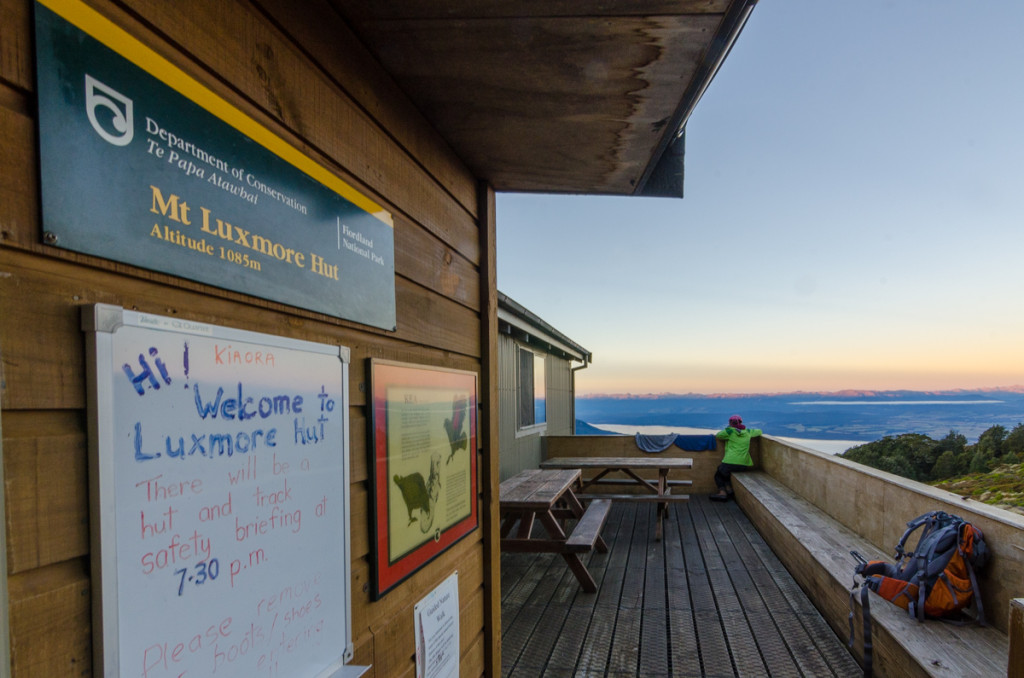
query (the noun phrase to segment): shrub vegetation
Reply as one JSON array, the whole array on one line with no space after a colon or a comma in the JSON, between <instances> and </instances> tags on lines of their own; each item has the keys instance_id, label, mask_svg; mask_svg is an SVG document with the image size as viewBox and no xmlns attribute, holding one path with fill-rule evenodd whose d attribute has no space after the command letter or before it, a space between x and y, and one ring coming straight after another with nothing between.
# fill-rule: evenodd
<instances>
[{"instance_id":1,"label":"shrub vegetation","mask_svg":"<svg viewBox=\"0 0 1024 678\"><path fill-rule=\"evenodd\" d=\"M1021 511L1024 506L1024 424L1018 423L1011 431L1000 425L993 426L981 434L977 443L968 445L966 437L952 430L943 439L935 440L926 435L913 433L885 437L879 440L852 448L842 454L844 458L910 479L931 484L967 497Z\"/></svg>"}]
</instances>

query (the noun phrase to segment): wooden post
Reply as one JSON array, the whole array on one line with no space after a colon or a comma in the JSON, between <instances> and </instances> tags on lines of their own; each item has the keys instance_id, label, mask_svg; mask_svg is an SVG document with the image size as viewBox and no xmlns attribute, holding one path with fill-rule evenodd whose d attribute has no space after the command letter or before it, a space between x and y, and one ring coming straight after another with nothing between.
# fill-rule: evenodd
<instances>
[{"instance_id":1,"label":"wooden post","mask_svg":"<svg viewBox=\"0 0 1024 678\"><path fill-rule=\"evenodd\" d=\"M1018 598L1011 601L1008 627L1009 645L1009 656L1007 677L1024 676L1024 598Z\"/></svg>"},{"instance_id":2,"label":"wooden post","mask_svg":"<svg viewBox=\"0 0 1024 678\"><path fill-rule=\"evenodd\" d=\"M484 556L484 599L485 675L496 677L501 675L501 598L499 508L499 475L498 374L497 295L496 272L496 206L494 189L481 181L478 191L479 200L478 219L480 232L481 358L480 436L483 447L481 482L483 501L482 521Z\"/></svg>"},{"instance_id":3,"label":"wooden post","mask_svg":"<svg viewBox=\"0 0 1024 678\"><path fill-rule=\"evenodd\" d=\"M0 560L0 676L11 676L9 610L7 563L7 558L5 557ZM7 554L6 527L6 519L0 522L0 547L3 553ZM0 480L6 480L2 477L3 461L3 446L2 423L0 423ZM0 482L0 507L6 507L5 487L7 482ZM0 412L0 422L2 422L2 412Z\"/></svg>"}]
</instances>

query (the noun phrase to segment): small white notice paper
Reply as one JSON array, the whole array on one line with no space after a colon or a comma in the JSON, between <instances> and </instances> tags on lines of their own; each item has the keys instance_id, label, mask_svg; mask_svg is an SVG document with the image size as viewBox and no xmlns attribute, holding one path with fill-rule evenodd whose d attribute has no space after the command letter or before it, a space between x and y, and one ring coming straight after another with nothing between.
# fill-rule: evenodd
<instances>
[{"instance_id":1,"label":"small white notice paper","mask_svg":"<svg viewBox=\"0 0 1024 678\"><path fill-rule=\"evenodd\" d=\"M416 660L416 678L457 678L459 674L459 612L457 572L455 572L443 582L415 606Z\"/></svg>"}]
</instances>

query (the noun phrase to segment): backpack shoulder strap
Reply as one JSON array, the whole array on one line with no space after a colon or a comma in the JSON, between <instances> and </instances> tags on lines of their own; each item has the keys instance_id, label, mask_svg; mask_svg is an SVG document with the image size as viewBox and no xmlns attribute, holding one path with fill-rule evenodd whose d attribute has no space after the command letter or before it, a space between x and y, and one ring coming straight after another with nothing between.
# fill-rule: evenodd
<instances>
[{"instance_id":1,"label":"backpack shoulder strap","mask_svg":"<svg viewBox=\"0 0 1024 678\"><path fill-rule=\"evenodd\" d=\"M973 599L977 607L977 621L980 626L986 626L983 606L980 591L978 586L974 569L969 560L965 558L964 561L968 572L973 592Z\"/></svg>"},{"instance_id":2,"label":"backpack shoulder strap","mask_svg":"<svg viewBox=\"0 0 1024 678\"><path fill-rule=\"evenodd\" d=\"M906 523L907 527L897 544L895 548L897 562L906 556L905 546L912 533L924 525L925 529L921 536L922 541L931 530L935 520L936 512L929 512L911 520Z\"/></svg>"},{"instance_id":3,"label":"backpack shoulder strap","mask_svg":"<svg viewBox=\"0 0 1024 678\"><path fill-rule=\"evenodd\" d=\"M980 626L986 625L983 605L973 563L978 557L981 562L979 566L983 567L988 557L987 551L982 555L977 553L986 549L983 541L984 537L982 532L966 521L961 521L957 526L957 547L968 573L973 593L973 598L977 612L977 621ZM965 553L963 546L966 539L970 540L971 553ZM969 539L964 537L964 533L970 533Z\"/></svg>"},{"instance_id":4,"label":"backpack shoulder strap","mask_svg":"<svg viewBox=\"0 0 1024 678\"><path fill-rule=\"evenodd\" d=\"M855 599L859 585L862 610L863 636L863 660L864 676L868 677L873 675L872 654L873 649L870 612L869 588L866 579L863 584L858 585L855 576L850 595L849 606L849 633L848 648L853 648L855 636L854 626L855 606ZM850 552L861 561L865 560L857 552Z\"/></svg>"},{"instance_id":5,"label":"backpack shoulder strap","mask_svg":"<svg viewBox=\"0 0 1024 678\"><path fill-rule=\"evenodd\" d=\"M961 527L964 523L961 518L940 513L940 519L927 537L923 537L918 546L917 560L918 568L915 578L919 585L919 594L918 619L924 621L924 601L931 593L932 587L946 569L955 553L962 552L960 541Z\"/></svg>"}]
</instances>

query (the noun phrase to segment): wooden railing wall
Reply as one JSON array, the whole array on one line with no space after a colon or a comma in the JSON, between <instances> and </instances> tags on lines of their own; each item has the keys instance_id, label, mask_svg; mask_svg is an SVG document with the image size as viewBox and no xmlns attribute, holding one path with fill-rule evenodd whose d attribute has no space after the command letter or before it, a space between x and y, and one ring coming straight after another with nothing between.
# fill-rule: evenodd
<instances>
[{"instance_id":1,"label":"wooden railing wall","mask_svg":"<svg viewBox=\"0 0 1024 678\"><path fill-rule=\"evenodd\" d=\"M932 510L940 510L957 515L973 523L983 531L992 556L990 564L978 575L987 617L995 628L1007 632L1010 601L1024 595L1024 517L959 495L864 466L836 456L807 449L766 437L762 443L762 469L842 524L884 551L891 552L905 530L907 521Z\"/></svg>"},{"instance_id":2,"label":"wooden railing wall","mask_svg":"<svg viewBox=\"0 0 1024 678\"><path fill-rule=\"evenodd\" d=\"M589 435L591 436L549 436L545 438L546 446L546 458L561 457L624 457L650 455L638 448L633 436L624 435L618 436ZM709 494L715 491L713 476L716 468L721 461L721 443L716 451L685 451L673 445L657 455L678 458L693 458L693 470L687 473L675 472L670 473L670 479L692 479L694 485L688 489L674 490L674 493ZM759 457L759 445L755 438L750 450L756 464Z\"/></svg>"}]
</instances>

